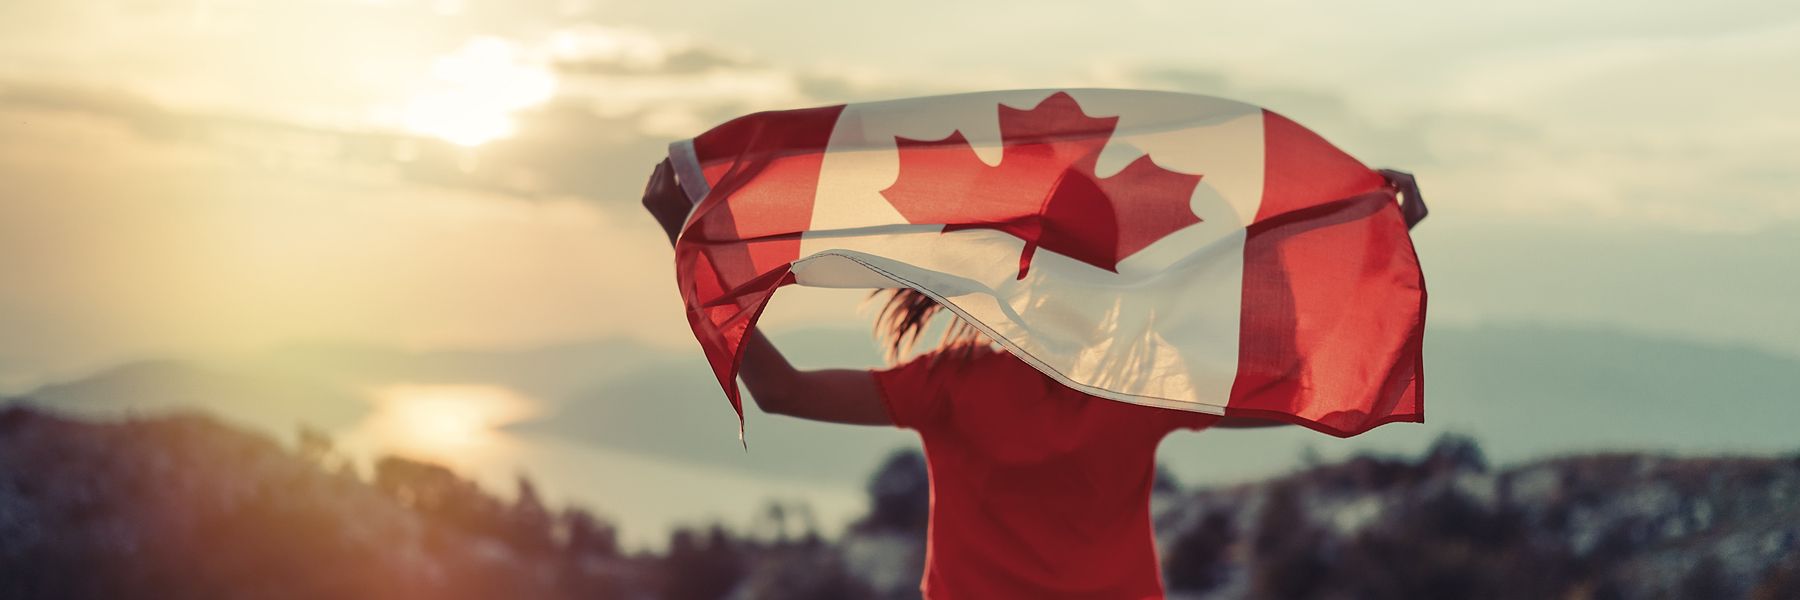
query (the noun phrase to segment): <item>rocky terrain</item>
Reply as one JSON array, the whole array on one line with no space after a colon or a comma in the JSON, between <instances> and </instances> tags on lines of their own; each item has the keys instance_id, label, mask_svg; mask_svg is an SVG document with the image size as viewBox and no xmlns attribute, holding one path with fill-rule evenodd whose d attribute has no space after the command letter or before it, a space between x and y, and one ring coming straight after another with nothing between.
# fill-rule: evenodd
<instances>
[{"instance_id":1,"label":"rocky terrain","mask_svg":"<svg viewBox=\"0 0 1800 600\"><path fill-rule=\"evenodd\" d=\"M1200 490L1164 500L1156 522L1171 592L1194 598L1800 598L1800 458L1677 458L1640 454L1604 454L1563 457L1501 470L1488 469L1473 441L1447 437L1420 459L1360 457L1336 464L1318 466L1275 480L1229 488Z\"/></svg>"},{"instance_id":2,"label":"rocky terrain","mask_svg":"<svg viewBox=\"0 0 1800 600\"><path fill-rule=\"evenodd\" d=\"M768 521L745 532L716 527L674 531L664 552L623 553L607 520L582 508L547 508L528 480L502 498L441 467L389 457L361 470L314 433L286 444L191 414L91 423L16 405L0 410L0 598L914 598L928 504L923 460L912 452L896 453L869 479L870 512L834 541L815 534L802 507L770 506ZM1800 598L1800 456L1684 458L1637 454L1569 456L1502 469L1489 468L1474 441L1446 437L1421 457L1362 456L1240 486L1186 490L1165 479L1153 502L1171 598Z\"/></svg>"}]
</instances>

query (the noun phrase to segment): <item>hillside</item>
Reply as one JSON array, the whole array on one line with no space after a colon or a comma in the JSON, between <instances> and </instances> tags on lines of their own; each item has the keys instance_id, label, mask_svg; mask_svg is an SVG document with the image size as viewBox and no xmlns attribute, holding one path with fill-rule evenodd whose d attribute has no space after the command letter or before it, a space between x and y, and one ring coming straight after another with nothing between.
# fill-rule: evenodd
<instances>
[{"instance_id":1,"label":"hillside","mask_svg":"<svg viewBox=\"0 0 1800 600\"><path fill-rule=\"evenodd\" d=\"M1446 436L1419 460L1366 456L1306 469L1282 478L1226 488L1204 489L1166 499L1156 520L1171 590L1193 598L1275 597L1288 598L1800 598L1800 455L1786 458L1721 457L1689 458L1620 453L1568 456L1500 470L1489 469L1473 441Z\"/></svg>"},{"instance_id":2,"label":"hillside","mask_svg":"<svg viewBox=\"0 0 1800 600\"><path fill-rule=\"evenodd\" d=\"M745 533L718 527L677 530L663 554L620 552L608 521L580 508L546 508L528 480L504 500L441 467L393 458L379 460L365 477L319 435L303 435L292 447L197 416L179 415L110 423L82 422L15 405L0 411L0 597L17 598L820 598L915 596L927 501L923 462L915 452L897 452L869 479L870 511L839 540L820 539L803 506L769 504L768 518ZM1573 456L1490 470L1473 441L1445 437L1419 458L1360 456L1252 484L1185 490L1165 481L1153 503L1172 598L1800 598L1800 456L1680 458L1638 454Z\"/></svg>"}]
</instances>

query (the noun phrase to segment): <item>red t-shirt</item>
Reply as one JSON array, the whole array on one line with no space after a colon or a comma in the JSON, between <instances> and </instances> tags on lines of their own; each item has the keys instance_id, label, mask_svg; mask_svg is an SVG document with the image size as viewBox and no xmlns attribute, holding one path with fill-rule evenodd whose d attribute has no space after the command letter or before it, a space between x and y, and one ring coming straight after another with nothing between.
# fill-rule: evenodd
<instances>
[{"instance_id":1,"label":"red t-shirt","mask_svg":"<svg viewBox=\"0 0 1800 600\"><path fill-rule=\"evenodd\" d=\"M1180 428L1203 429L1218 420L1211 415L1141 406L1093 397L1060 384L1005 352L981 349L966 360L920 358L874 375L895 424L919 432L929 464L931 505L925 574L921 588L932 600L1032 598L1162 598L1163 591L1148 507L1154 475L1154 450L1165 435Z\"/></svg>"}]
</instances>

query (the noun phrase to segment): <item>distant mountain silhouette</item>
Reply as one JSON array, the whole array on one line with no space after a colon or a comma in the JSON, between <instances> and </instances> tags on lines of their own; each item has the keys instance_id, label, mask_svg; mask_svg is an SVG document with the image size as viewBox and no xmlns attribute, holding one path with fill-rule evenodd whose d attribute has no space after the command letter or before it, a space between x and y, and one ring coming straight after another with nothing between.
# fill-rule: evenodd
<instances>
[{"instance_id":1,"label":"distant mountain silhouette","mask_svg":"<svg viewBox=\"0 0 1800 600\"><path fill-rule=\"evenodd\" d=\"M45 386L27 396L36 404L90 417L129 414L151 415L173 412L209 412L238 423L286 432L301 423L328 428L352 424L367 412L367 403L348 389L313 377L260 371L232 370L181 360L148 360L124 364L75 381Z\"/></svg>"},{"instance_id":2,"label":"distant mountain silhouette","mask_svg":"<svg viewBox=\"0 0 1800 600\"><path fill-rule=\"evenodd\" d=\"M547 404L542 418L512 426L518 433L554 435L609 449L775 476L818 481L848 481L868 471L891 448L917 445L915 436L895 429L827 425L762 414L748 406L747 451L737 438L737 422L697 349L667 349L618 339L517 350L414 352L355 345L303 345L223 364L165 360L134 363L28 394L43 405L90 414L194 408L284 433L302 421L327 429L353 422L367 411L366 387L396 383L478 383L509 387ZM1435 327L1427 334L1427 424L1393 424L1345 441L1297 428L1221 431L1170 436L1160 456L1184 482L1212 483L1261 477L1295 467L1303 455L1337 459L1359 451L1419 452L1445 431L1479 438L1491 459L1504 463L1575 451L1638 449L1679 452L1784 451L1797 447L1791 425L1800 421L1800 360L1751 349L1593 329L1513 324L1475 327ZM864 367L880 365L879 355L866 330L820 329L781 333L776 340L801 367Z\"/></svg>"},{"instance_id":3,"label":"distant mountain silhouette","mask_svg":"<svg viewBox=\"0 0 1800 600\"><path fill-rule=\"evenodd\" d=\"M1605 330L1512 324L1470 328L1436 327L1426 334L1426 424L1390 424L1344 441L1299 429L1215 431L1169 437L1159 455L1184 481L1215 482L1256 478L1294 466L1298 457L1312 452L1323 458L1341 458L1360 451L1420 452L1443 433L1462 433L1478 438L1489 457L1502 464L1574 452L1614 450L1648 450L1684 453L1789 451L1800 447L1791 425L1800 419L1800 360L1749 348L1718 345Z\"/></svg>"},{"instance_id":4,"label":"distant mountain silhouette","mask_svg":"<svg viewBox=\"0 0 1800 600\"><path fill-rule=\"evenodd\" d=\"M289 346L253 359L250 366L322 379L370 384L401 382L438 384L477 383L505 386L532 397L555 404L595 383L680 354L621 338L602 339L517 349L409 351L370 345L334 344L310 344Z\"/></svg>"},{"instance_id":5,"label":"distant mountain silhouette","mask_svg":"<svg viewBox=\"0 0 1800 600\"><path fill-rule=\"evenodd\" d=\"M297 345L227 361L159 359L130 362L75 380L47 385L25 395L36 403L79 414L99 416L126 413L152 414L181 410L209 412L239 423L284 433L301 423L329 430L353 424L370 412L367 391L370 387L399 383L428 384L476 383L505 386L552 405L599 380L620 375L656 359L657 353L630 341L609 339L515 350L414 352L370 345L336 344Z\"/></svg>"},{"instance_id":6,"label":"distant mountain silhouette","mask_svg":"<svg viewBox=\"0 0 1800 600\"><path fill-rule=\"evenodd\" d=\"M618 450L743 469L770 475L805 479L849 481L867 472L892 448L917 444L916 437L899 429L825 424L759 413L749 395L745 395L747 421L744 441L740 444L737 420L709 367L697 349L688 356L669 360L593 384L559 412L512 429L551 433ZM868 332L822 329L794 332L779 337L778 342L793 362L804 367L861 367L881 364Z\"/></svg>"},{"instance_id":7,"label":"distant mountain silhouette","mask_svg":"<svg viewBox=\"0 0 1800 600\"><path fill-rule=\"evenodd\" d=\"M1800 446L1792 424L1800 420L1800 360L1745 347L1700 343L1606 331L1527 326L1443 331L1427 339L1429 423L1478 432L1489 454L1507 460L1519 460L1551 448L1566 451L1623 448L1699 452L1732 451L1788 451Z\"/></svg>"}]
</instances>

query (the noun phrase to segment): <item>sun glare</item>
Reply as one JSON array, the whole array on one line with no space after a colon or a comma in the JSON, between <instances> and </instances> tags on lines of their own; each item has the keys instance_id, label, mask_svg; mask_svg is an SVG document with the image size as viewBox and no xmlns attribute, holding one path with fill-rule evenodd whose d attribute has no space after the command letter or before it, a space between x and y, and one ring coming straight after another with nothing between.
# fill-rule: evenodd
<instances>
[{"instance_id":1,"label":"sun glare","mask_svg":"<svg viewBox=\"0 0 1800 600\"><path fill-rule=\"evenodd\" d=\"M505 388L482 385L394 385L374 390L372 396L375 410L359 431L364 442L381 450L424 458L453 461L468 454L479 454L503 442L505 436L497 430L502 426L523 420L537 414L537 404Z\"/></svg>"},{"instance_id":2,"label":"sun glare","mask_svg":"<svg viewBox=\"0 0 1800 600\"><path fill-rule=\"evenodd\" d=\"M433 62L431 88L415 94L404 110L405 127L416 133L433 136L465 147L472 147L512 135L515 131L512 112L547 101L556 90L556 78L546 66L533 63L515 44L496 38L478 38Z\"/></svg>"}]
</instances>

